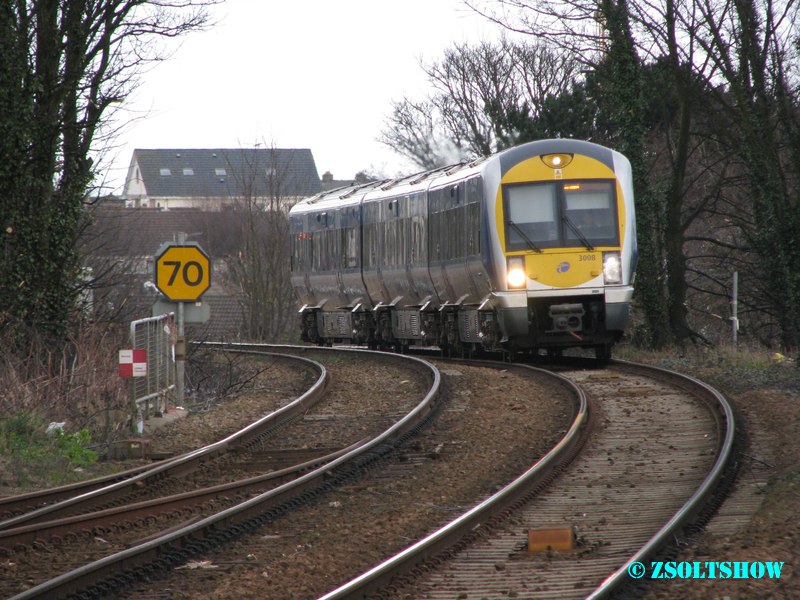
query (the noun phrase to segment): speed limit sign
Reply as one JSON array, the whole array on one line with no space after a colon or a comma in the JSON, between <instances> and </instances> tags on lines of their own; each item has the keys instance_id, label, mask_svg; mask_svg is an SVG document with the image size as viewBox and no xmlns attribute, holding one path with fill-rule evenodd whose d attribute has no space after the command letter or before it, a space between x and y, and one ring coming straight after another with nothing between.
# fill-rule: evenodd
<instances>
[{"instance_id":1,"label":"speed limit sign","mask_svg":"<svg viewBox=\"0 0 800 600\"><path fill-rule=\"evenodd\" d=\"M199 300L204 292L208 290L211 284L210 277L211 266L209 256L196 244L190 243L165 246L161 249L156 257L155 268L155 285L169 300L176 301L192 302Z\"/></svg>"}]
</instances>

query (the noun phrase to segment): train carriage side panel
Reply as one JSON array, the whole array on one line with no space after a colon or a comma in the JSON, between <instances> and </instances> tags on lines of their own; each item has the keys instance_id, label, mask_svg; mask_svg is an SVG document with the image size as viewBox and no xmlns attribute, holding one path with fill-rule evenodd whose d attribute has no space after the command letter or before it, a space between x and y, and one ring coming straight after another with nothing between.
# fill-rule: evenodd
<instances>
[{"instance_id":1,"label":"train carriage side panel","mask_svg":"<svg viewBox=\"0 0 800 600\"><path fill-rule=\"evenodd\" d=\"M388 207L389 215L384 223L386 235L385 251L381 274L384 288L388 293L383 302L399 307L419 307L427 303L439 305L428 271L428 206L427 195L421 185L412 185L399 188L395 194L382 200Z\"/></svg>"},{"instance_id":2,"label":"train carriage side panel","mask_svg":"<svg viewBox=\"0 0 800 600\"><path fill-rule=\"evenodd\" d=\"M426 189L419 189L409 194L408 207L408 217L406 225L406 232L409 241L406 247L406 263L407 267L406 276L417 295L411 303L422 306L427 303L431 306L438 306L439 302L428 269L428 195Z\"/></svg>"},{"instance_id":3,"label":"train carriage side panel","mask_svg":"<svg viewBox=\"0 0 800 600\"><path fill-rule=\"evenodd\" d=\"M338 267L340 263L340 242L337 229L337 209L333 206L326 206L311 214L310 225L312 240L312 269L310 278L316 294L321 298L326 300L326 304L330 307L337 306L343 302L338 273Z\"/></svg>"},{"instance_id":4,"label":"train carriage side panel","mask_svg":"<svg viewBox=\"0 0 800 600\"><path fill-rule=\"evenodd\" d=\"M295 205L289 215L292 228L292 284L300 300L303 317L302 334L304 340L320 342L323 338L346 339L352 337L355 327L352 313L355 308L372 308L361 275L361 216L360 199L363 193L333 192L316 196Z\"/></svg>"},{"instance_id":5,"label":"train carriage side panel","mask_svg":"<svg viewBox=\"0 0 800 600\"><path fill-rule=\"evenodd\" d=\"M409 234L410 230L409 226L411 207L410 195L401 193L383 198L375 201L381 204L383 216L382 223L384 234L384 242L381 250L380 271L379 269L382 295L380 301L386 305L401 305L416 304L418 300L418 293L413 280L408 277Z\"/></svg>"},{"instance_id":6,"label":"train carriage side panel","mask_svg":"<svg viewBox=\"0 0 800 600\"><path fill-rule=\"evenodd\" d=\"M383 289L381 272L384 259L385 233L384 221L385 217L384 213L385 209L380 200L367 195L362 202L362 275L367 292L375 306L387 302L388 291Z\"/></svg>"},{"instance_id":7,"label":"train carriage side panel","mask_svg":"<svg viewBox=\"0 0 800 600\"><path fill-rule=\"evenodd\" d=\"M482 203L484 197L479 169L466 167L457 168L449 176L441 177L434 182L429 192L429 250L431 278L443 304L477 303L491 290L484 258L484 221Z\"/></svg>"},{"instance_id":8,"label":"train carriage side panel","mask_svg":"<svg viewBox=\"0 0 800 600\"><path fill-rule=\"evenodd\" d=\"M364 276L369 292L375 303L376 343L380 345L418 343L425 338L429 343L437 328L425 325L430 323L429 312L436 309L439 303L428 270L428 204L426 191L431 179L429 172L392 181L374 190L364 199L364 249L368 255L365 261Z\"/></svg>"},{"instance_id":9,"label":"train carriage side panel","mask_svg":"<svg viewBox=\"0 0 800 600\"><path fill-rule=\"evenodd\" d=\"M456 254L463 230L463 225L456 216L458 209L455 198L455 188L451 186L431 187L428 193L429 217L429 270L431 279L441 304L456 304L458 297L452 281L448 276L447 269L448 265Z\"/></svg>"},{"instance_id":10,"label":"train carriage side panel","mask_svg":"<svg viewBox=\"0 0 800 600\"><path fill-rule=\"evenodd\" d=\"M309 280L309 274L311 269L313 246L311 242L311 235L308 229L308 212L293 211L290 215L291 249L291 284L301 305L317 305L316 298Z\"/></svg>"},{"instance_id":11,"label":"train carriage side panel","mask_svg":"<svg viewBox=\"0 0 800 600\"><path fill-rule=\"evenodd\" d=\"M488 244L485 211L483 181L480 172L466 180L466 188L467 204L466 208L467 234L467 259L466 266L476 298L482 301L493 289L491 282L487 248Z\"/></svg>"},{"instance_id":12,"label":"train carriage side panel","mask_svg":"<svg viewBox=\"0 0 800 600\"><path fill-rule=\"evenodd\" d=\"M367 293L363 280L361 266L361 243L362 229L361 204L360 200L340 206L338 210L338 234L340 241L340 259L339 272L340 286L345 306L351 308L358 306L371 308L371 301Z\"/></svg>"}]
</instances>

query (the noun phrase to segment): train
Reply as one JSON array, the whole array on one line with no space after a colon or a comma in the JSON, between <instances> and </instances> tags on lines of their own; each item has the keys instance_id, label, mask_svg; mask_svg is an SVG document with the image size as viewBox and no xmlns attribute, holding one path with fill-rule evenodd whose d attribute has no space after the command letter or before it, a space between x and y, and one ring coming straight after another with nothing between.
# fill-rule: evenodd
<instances>
[{"instance_id":1,"label":"train","mask_svg":"<svg viewBox=\"0 0 800 600\"><path fill-rule=\"evenodd\" d=\"M409 346L439 347L447 356L481 350L502 352L512 358L525 354L561 354L566 348L588 348L599 359L608 359L629 322L637 255L633 182L630 161L619 152L592 142L571 139L549 139L526 143L477 159L398 178L339 187L299 201L289 212L291 247L291 282L299 302L301 340L320 345L346 343L405 352Z\"/></svg>"}]
</instances>

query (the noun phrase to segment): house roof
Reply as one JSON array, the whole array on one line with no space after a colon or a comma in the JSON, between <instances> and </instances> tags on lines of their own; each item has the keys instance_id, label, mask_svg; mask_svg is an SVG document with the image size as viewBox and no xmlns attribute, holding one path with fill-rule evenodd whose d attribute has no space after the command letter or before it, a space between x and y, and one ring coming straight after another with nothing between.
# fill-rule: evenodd
<instances>
[{"instance_id":1,"label":"house roof","mask_svg":"<svg viewBox=\"0 0 800 600\"><path fill-rule=\"evenodd\" d=\"M136 149L133 153L124 195L128 195L129 186L137 166L148 197L261 197L278 195L283 196L302 197L317 194L321 189L320 180L314 159L310 149L275 149L269 148L235 149Z\"/></svg>"}]
</instances>

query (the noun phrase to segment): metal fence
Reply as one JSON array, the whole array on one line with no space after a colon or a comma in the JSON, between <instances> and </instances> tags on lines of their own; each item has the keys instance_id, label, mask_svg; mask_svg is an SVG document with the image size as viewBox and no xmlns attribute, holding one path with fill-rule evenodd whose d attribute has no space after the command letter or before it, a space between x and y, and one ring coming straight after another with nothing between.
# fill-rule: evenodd
<instances>
[{"instance_id":1,"label":"metal fence","mask_svg":"<svg viewBox=\"0 0 800 600\"><path fill-rule=\"evenodd\" d=\"M145 349L147 353L147 376L132 378L132 404L142 412L143 418L148 419L151 405L157 411L166 411L166 394L176 387L175 346L177 339L177 328L172 313L160 316L138 320L131 322L130 338L134 349Z\"/></svg>"}]
</instances>

